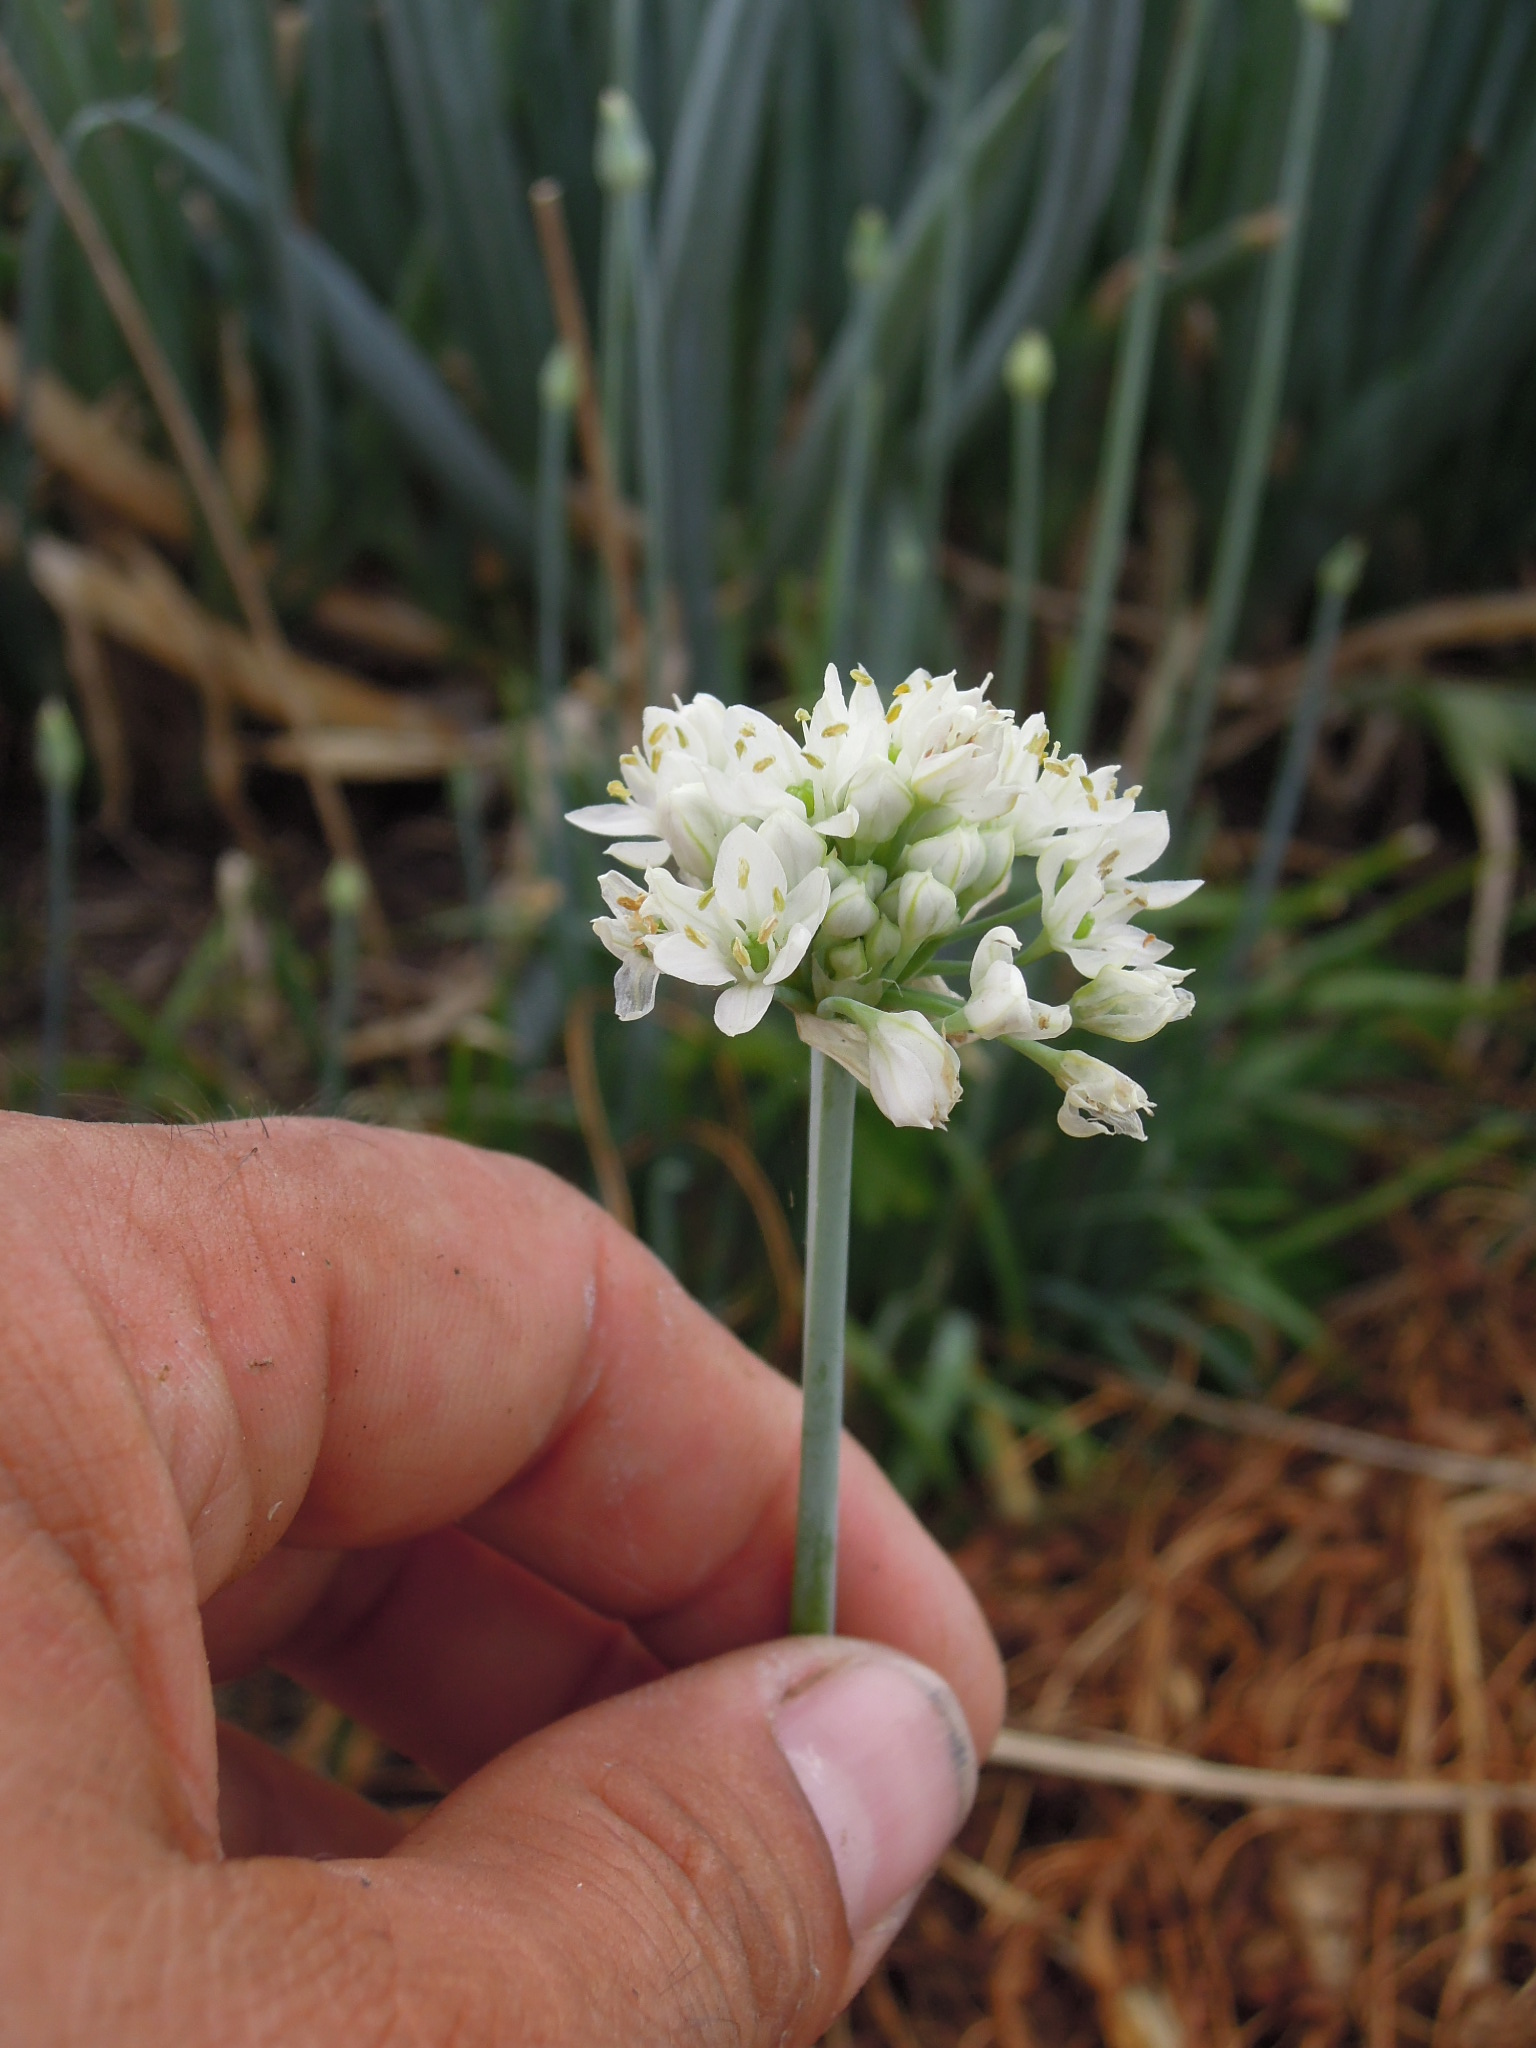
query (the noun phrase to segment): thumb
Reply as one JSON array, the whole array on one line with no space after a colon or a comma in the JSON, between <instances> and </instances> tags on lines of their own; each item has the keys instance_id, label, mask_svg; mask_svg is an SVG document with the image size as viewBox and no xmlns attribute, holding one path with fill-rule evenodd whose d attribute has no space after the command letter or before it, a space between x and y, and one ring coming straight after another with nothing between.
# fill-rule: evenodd
<instances>
[{"instance_id":1,"label":"thumb","mask_svg":"<svg viewBox=\"0 0 1536 2048\"><path fill-rule=\"evenodd\" d=\"M400 1993L411 2007L405 2037L435 2042L450 2022L430 2008L445 1980L482 1986L485 2038L513 2042L813 2042L873 1968L974 1799L977 1761L965 1719L950 1689L930 1670L879 1646L813 1638L739 1653L667 1678L579 1714L513 1749L458 1790L387 1859L320 1866L336 1883L366 1886L370 1910L387 1913Z\"/></svg>"}]
</instances>

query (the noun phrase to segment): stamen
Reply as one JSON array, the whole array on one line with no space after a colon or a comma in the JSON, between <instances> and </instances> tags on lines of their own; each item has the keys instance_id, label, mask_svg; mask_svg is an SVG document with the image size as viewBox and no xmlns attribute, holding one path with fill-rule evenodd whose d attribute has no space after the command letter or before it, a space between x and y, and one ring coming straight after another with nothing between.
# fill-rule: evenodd
<instances>
[{"instance_id":1,"label":"stamen","mask_svg":"<svg viewBox=\"0 0 1536 2048\"><path fill-rule=\"evenodd\" d=\"M701 911L708 908L709 904L713 901L715 894L714 886L710 886L697 898L697 908Z\"/></svg>"},{"instance_id":2,"label":"stamen","mask_svg":"<svg viewBox=\"0 0 1536 2048\"><path fill-rule=\"evenodd\" d=\"M824 728L823 737L837 737L846 735L851 730L846 720L829 725Z\"/></svg>"},{"instance_id":3,"label":"stamen","mask_svg":"<svg viewBox=\"0 0 1536 2048\"><path fill-rule=\"evenodd\" d=\"M823 759L806 750L803 758L811 765L819 769L824 769L826 764Z\"/></svg>"},{"instance_id":4,"label":"stamen","mask_svg":"<svg viewBox=\"0 0 1536 2048\"><path fill-rule=\"evenodd\" d=\"M760 944L767 945L779 925L779 916L775 914L767 918L759 928L757 936Z\"/></svg>"},{"instance_id":5,"label":"stamen","mask_svg":"<svg viewBox=\"0 0 1536 2048\"><path fill-rule=\"evenodd\" d=\"M732 956L743 970L750 971L751 965L750 956L744 941L738 936L734 941L732 947Z\"/></svg>"},{"instance_id":6,"label":"stamen","mask_svg":"<svg viewBox=\"0 0 1536 2048\"><path fill-rule=\"evenodd\" d=\"M632 794L626 785L620 780L611 780L607 786L607 793L621 802L632 802Z\"/></svg>"},{"instance_id":7,"label":"stamen","mask_svg":"<svg viewBox=\"0 0 1536 2048\"><path fill-rule=\"evenodd\" d=\"M753 773L760 773L773 765L773 757L769 755L761 758L753 764Z\"/></svg>"},{"instance_id":8,"label":"stamen","mask_svg":"<svg viewBox=\"0 0 1536 2048\"><path fill-rule=\"evenodd\" d=\"M772 901L777 912L783 913L786 907L784 895L776 886L772 893Z\"/></svg>"},{"instance_id":9,"label":"stamen","mask_svg":"<svg viewBox=\"0 0 1536 2048\"><path fill-rule=\"evenodd\" d=\"M739 860L738 867L738 888L744 890L748 887L750 875L749 861L744 857Z\"/></svg>"},{"instance_id":10,"label":"stamen","mask_svg":"<svg viewBox=\"0 0 1536 2048\"><path fill-rule=\"evenodd\" d=\"M703 949L708 950L708 942L690 925L685 925L684 930L687 938Z\"/></svg>"}]
</instances>

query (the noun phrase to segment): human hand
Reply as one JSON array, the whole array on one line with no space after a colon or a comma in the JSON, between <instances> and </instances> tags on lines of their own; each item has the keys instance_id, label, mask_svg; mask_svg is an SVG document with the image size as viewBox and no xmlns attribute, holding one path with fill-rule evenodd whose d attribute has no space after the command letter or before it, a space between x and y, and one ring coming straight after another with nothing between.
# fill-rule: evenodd
<instances>
[{"instance_id":1,"label":"human hand","mask_svg":"<svg viewBox=\"0 0 1536 2048\"><path fill-rule=\"evenodd\" d=\"M860 1449L845 1446L839 1617L852 1639L782 1641L792 1563L799 1394L694 1305L649 1253L566 1185L526 1163L424 1138L323 1122L252 1123L181 1131L0 1116L0 1785L9 1829L0 1878L0 2041L54 2045L505 2043L813 2042L874 1963L967 1807L1002 1710L1001 1668L981 1618L958 1576ZM289 1671L456 1788L414 1831L214 1720L210 1682L267 1661Z\"/></svg>"}]
</instances>

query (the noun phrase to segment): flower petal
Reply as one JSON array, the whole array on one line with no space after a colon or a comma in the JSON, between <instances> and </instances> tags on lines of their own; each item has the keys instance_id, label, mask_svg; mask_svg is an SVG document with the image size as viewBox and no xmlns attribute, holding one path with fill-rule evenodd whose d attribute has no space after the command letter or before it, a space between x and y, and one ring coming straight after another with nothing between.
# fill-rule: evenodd
<instances>
[{"instance_id":1,"label":"flower petal","mask_svg":"<svg viewBox=\"0 0 1536 2048\"><path fill-rule=\"evenodd\" d=\"M699 945L684 933L668 933L653 941L651 949L652 957L660 971L674 978L700 986L719 986L736 981L736 971L713 944Z\"/></svg>"},{"instance_id":2,"label":"flower petal","mask_svg":"<svg viewBox=\"0 0 1536 2048\"><path fill-rule=\"evenodd\" d=\"M741 1035L751 1030L765 1015L773 1000L772 992L766 983L738 982L722 992L715 1005L714 1020L718 1029L727 1036Z\"/></svg>"}]
</instances>

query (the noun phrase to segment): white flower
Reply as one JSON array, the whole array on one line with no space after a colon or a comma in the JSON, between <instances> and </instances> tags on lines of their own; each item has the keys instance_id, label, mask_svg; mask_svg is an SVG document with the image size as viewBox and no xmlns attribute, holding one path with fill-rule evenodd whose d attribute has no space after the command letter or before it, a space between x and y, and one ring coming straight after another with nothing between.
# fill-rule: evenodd
<instances>
[{"instance_id":1,"label":"white flower","mask_svg":"<svg viewBox=\"0 0 1536 2048\"><path fill-rule=\"evenodd\" d=\"M1185 900L1201 886L1200 881L1152 882L1131 879L1160 857L1170 838L1166 813L1137 813L1101 831L1096 840L1074 855L1066 840L1052 845L1039 859L1037 870L1042 899L1041 921L1054 949L1067 955L1078 972L1091 979L1104 964L1148 964L1164 957L1172 948L1130 923L1143 910L1167 907Z\"/></svg>"},{"instance_id":2,"label":"white flower","mask_svg":"<svg viewBox=\"0 0 1536 2048\"><path fill-rule=\"evenodd\" d=\"M946 1025L948 1036L988 1039L1019 1039L1035 1041L1056 1038L1071 1027L1074 1015L1067 1006L1049 1006L1029 998L1024 976L1012 959L1021 944L1015 934L1004 926L985 934L976 948L970 972L971 998Z\"/></svg>"},{"instance_id":3,"label":"white flower","mask_svg":"<svg viewBox=\"0 0 1536 2048\"><path fill-rule=\"evenodd\" d=\"M961 1093L958 1056L927 1019L916 1011L887 1012L854 1002L838 1002L836 1016L796 1013L796 1028L803 1041L841 1064L869 1089L878 1108L896 1126L932 1129L944 1127Z\"/></svg>"},{"instance_id":4,"label":"white flower","mask_svg":"<svg viewBox=\"0 0 1536 2048\"><path fill-rule=\"evenodd\" d=\"M826 911L831 889L825 867L803 864L807 847L787 821L774 817L760 830L741 824L727 834L715 861L712 887L699 892L659 867L648 870L644 914L663 928L648 946L659 971L698 985L723 987L714 1014L718 1029L733 1037L754 1028L770 1006L775 988L798 968ZM822 843L803 824L797 830L819 850Z\"/></svg>"},{"instance_id":5,"label":"white flower","mask_svg":"<svg viewBox=\"0 0 1536 2048\"><path fill-rule=\"evenodd\" d=\"M1089 773L1080 754L1062 759L1052 748L1043 717L1035 713L1022 727L1010 728L1003 738L1002 777L1016 791L1007 819L1018 855L1035 857L1057 844L1068 854L1078 853L1084 833L1091 839L1101 828L1117 824L1134 813L1136 790L1117 796L1117 769L1110 767Z\"/></svg>"},{"instance_id":6,"label":"white flower","mask_svg":"<svg viewBox=\"0 0 1536 2048\"><path fill-rule=\"evenodd\" d=\"M978 823L1004 817L1012 807L1016 793L1002 776L1006 735L1012 728L1011 717L986 701L985 687L964 691L957 689L953 674L935 678L919 669L896 688L887 721L892 730L892 757L919 802L949 807L961 822Z\"/></svg>"},{"instance_id":7,"label":"white flower","mask_svg":"<svg viewBox=\"0 0 1536 2048\"><path fill-rule=\"evenodd\" d=\"M623 1021L633 1021L648 1015L654 1005L658 970L649 953L650 943L658 928L654 920L645 916L645 890L631 878L612 870L600 877L599 886L611 916L593 921L593 930L607 950L621 963L614 981L616 1014Z\"/></svg>"},{"instance_id":8,"label":"white flower","mask_svg":"<svg viewBox=\"0 0 1536 2048\"><path fill-rule=\"evenodd\" d=\"M1168 1023L1186 1018L1196 1005L1193 993L1180 986L1190 970L1174 970L1160 965L1128 966L1110 964L1101 968L1096 976L1073 994L1070 1007L1072 1022L1090 1032L1123 1042L1141 1042L1155 1035Z\"/></svg>"},{"instance_id":9,"label":"white flower","mask_svg":"<svg viewBox=\"0 0 1536 2048\"><path fill-rule=\"evenodd\" d=\"M1067 1135L1084 1138L1108 1134L1128 1136L1146 1141L1140 1113L1151 1114L1155 1107L1141 1087L1122 1072L1089 1055L1071 1050L1061 1053L1054 1075L1066 1098L1056 1117L1060 1129Z\"/></svg>"},{"instance_id":10,"label":"white flower","mask_svg":"<svg viewBox=\"0 0 1536 2048\"><path fill-rule=\"evenodd\" d=\"M872 678L862 669L852 671L852 694L846 698L836 666L827 665L821 697L811 714L798 713L807 726L802 749L803 779L796 786L814 826L828 836L843 838L855 833L866 846L883 843L895 833L913 807L912 792L892 762L885 713Z\"/></svg>"},{"instance_id":11,"label":"white flower","mask_svg":"<svg viewBox=\"0 0 1536 2048\"><path fill-rule=\"evenodd\" d=\"M791 810L804 820L803 806L786 791L801 772L799 750L786 730L761 713L703 694L671 710L649 706L642 719L642 745L620 758L621 779L608 785L612 803L585 807L568 813L568 821L584 831L615 837L606 850L627 864L645 867L673 858L682 876L704 885L727 834L740 823L760 824L775 811Z\"/></svg>"}]
</instances>

